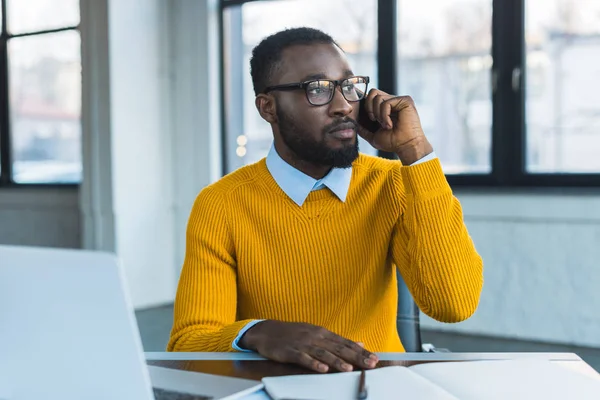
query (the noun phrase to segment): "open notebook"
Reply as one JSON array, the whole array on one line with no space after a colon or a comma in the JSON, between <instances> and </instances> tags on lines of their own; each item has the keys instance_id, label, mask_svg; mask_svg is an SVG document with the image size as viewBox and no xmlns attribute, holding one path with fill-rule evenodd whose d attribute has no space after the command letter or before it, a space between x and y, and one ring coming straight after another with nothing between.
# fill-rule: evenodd
<instances>
[{"instance_id":1,"label":"open notebook","mask_svg":"<svg viewBox=\"0 0 600 400\"><path fill-rule=\"evenodd\" d=\"M489 361L439 362L415 365L411 367L395 366L381 368L367 371L366 380L369 400L397 399L426 400L512 400L529 399L562 400L566 399L589 400L600 400L600 380L545 360L496 360ZM315 400L319 399L336 400L355 400L357 395L360 372L349 373L318 374L264 378L265 389L274 400L291 399Z\"/></svg>"}]
</instances>

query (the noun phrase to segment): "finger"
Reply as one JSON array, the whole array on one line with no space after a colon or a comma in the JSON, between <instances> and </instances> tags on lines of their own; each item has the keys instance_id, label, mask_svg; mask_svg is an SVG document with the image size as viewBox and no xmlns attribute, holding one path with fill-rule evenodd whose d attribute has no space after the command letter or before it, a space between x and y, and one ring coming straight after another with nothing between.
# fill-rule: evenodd
<instances>
[{"instance_id":1,"label":"finger","mask_svg":"<svg viewBox=\"0 0 600 400\"><path fill-rule=\"evenodd\" d=\"M312 357L307 353L291 347L284 350L273 352L270 356L263 354L266 357L274 361L285 363L291 363L299 365L311 370L324 373L329 371L329 366L326 364Z\"/></svg>"},{"instance_id":2,"label":"finger","mask_svg":"<svg viewBox=\"0 0 600 400\"><path fill-rule=\"evenodd\" d=\"M364 346L365 348L364 343L360 342L356 342L360 347L364 348Z\"/></svg>"},{"instance_id":3,"label":"finger","mask_svg":"<svg viewBox=\"0 0 600 400\"><path fill-rule=\"evenodd\" d=\"M365 358L362 354L362 351L357 352L356 350L343 343L336 341L328 341L328 343L324 345L327 349L337 356L346 361L361 368L365 366ZM360 349L364 349L363 347L357 344Z\"/></svg>"},{"instance_id":4,"label":"finger","mask_svg":"<svg viewBox=\"0 0 600 400\"><path fill-rule=\"evenodd\" d=\"M336 349L336 351L344 351L343 347L347 347L352 353L343 353L349 355L344 357L345 360L352 363L357 366L364 367L375 367L379 359L375 354L358 345L357 343L337 335L333 334L327 338L338 345L343 346Z\"/></svg>"},{"instance_id":5,"label":"finger","mask_svg":"<svg viewBox=\"0 0 600 400\"><path fill-rule=\"evenodd\" d=\"M352 343L352 346L347 345L346 343L330 341L329 345L323 345L331 352L347 362L361 368L370 367L374 367L378 361L374 358L371 358L370 353L357 343Z\"/></svg>"},{"instance_id":6,"label":"finger","mask_svg":"<svg viewBox=\"0 0 600 400\"><path fill-rule=\"evenodd\" d=\"M391 115L399 112L406 108L413 107L415 106L414 100L409 96L397 96L386 99L385 103L388 103L390 108L389 114Z\"/></svg>"},{"instance_id":7,"label":"finger","mask_svg":"<svg viewBox=\"0 0 600 400\"><path fill-rule=\"evenodd\" d=\"M306 353L313 358L322 362L342 372L348 372L353 370L352 366L341 358L335 355L324 347L321 347L320 343L313 346L308 346L305 350ZM323 341L323 345L327 346L327 341Z\"/></svg>"},{"instance_id":8,"label":"finger","mask_svg":"<svg viewBox=\"0 0 600 400\"><path fill-rule=\"evenodd\" d=\"M373 100L380 92L376 89L371 89L365 99L364 103L364 107L369 117L372 121L376 121L375 115L373 111Z\"/></svg>"},{"instance_id":9,"label":"finger","mask_svg":"<svg viewBox=\"0 0 600 400\"><path fill-rule=\"evenodd\" d=\"M385 97L381 94L378 94L378 95L374 97L372 106L374 115L376 119L382 127L384 126L381 114L381 104L385 101Z\"/></svg>"},{"instance_id":10,"label":"finger","mask_svg":"<svg viewBox=\"0 0 600 400\"><path fill-rule=\"evenodd\" d=\"M391 118L392 110L392 98L381 103L380 108L380 113L382 120L382 126L386 129L392 129L393 127L393 122Z\"/></svg>"}]
</instances>

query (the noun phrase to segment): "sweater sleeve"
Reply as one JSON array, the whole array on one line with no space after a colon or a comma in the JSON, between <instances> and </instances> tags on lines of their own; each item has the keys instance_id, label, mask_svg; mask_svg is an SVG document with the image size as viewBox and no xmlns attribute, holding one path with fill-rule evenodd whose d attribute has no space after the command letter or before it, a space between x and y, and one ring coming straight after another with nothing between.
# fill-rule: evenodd
<instances>
[{"instance_id":1,"label":"sweater sleeve","mask_svg":"<svg viewBox=\"0 0 600 400\"><path fill-rule=\"evenodd\" d=\"M178 284L174 307L174 321L169 342L167 346L167 351L196 351L217 352L234 351L232 344L239 332L250 320L236 321L237 299L235 251L227 220L223 198L210 185L199 194L193 206L188 222L186 234L186 253Z\"/></svg>"},{"instance_id":2,"label":"sweater sleeve","mask_svg":"<svg viewBox=\"0 0 600 400\"><path fill-rule=\"evenodd\" d=\"M475 311L478 305L483 283L483 263L465 226L460 203L454 196L443 172L439 160L435 159L421 164L397 169L393 171L393 180L400 211L393 233L391 246L392 256L416 303L423 313L441 322L458 322L469 318Z\"/></svg>"}]
</instances>

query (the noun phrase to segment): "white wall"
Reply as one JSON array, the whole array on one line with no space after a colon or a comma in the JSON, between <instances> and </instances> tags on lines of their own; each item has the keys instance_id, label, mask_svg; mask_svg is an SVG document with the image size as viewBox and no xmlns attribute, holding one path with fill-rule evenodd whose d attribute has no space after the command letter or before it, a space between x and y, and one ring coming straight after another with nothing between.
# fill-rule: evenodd
<instances>
[{"instance_id":1,"label":"white wall","mask_svg":"<svg viewBox=\"0 0 600 400\"><path fill-rule=\"evenodd\" d=\"M171 174L171 148L168 94L167 90L168 69L165 2L161 0L112 0L109 7L111 116L111 136L112 184L116 239L116 251L123 260L130 284L131 294L135 306L144 307L171 301L175 293L172 193Z\"/></svg>"},{"instance_id":2,"label":"white wall","mask_svg":"<svg viewBox=\"0 0 600 400\"><path fill-rule=\"evenodd\" d=\"M484 194L483 189L481 194L458 193L463 207L467 225L485 264L485 282L480 307L472 318L462 323L450 325L438 323L427 317L422 318L423 327L470 333L600 347L600 258L600 197L596 194L573 193L523 194Z\"/></svg>"},{"instance_id":3,"label":"white wall","mask_svg":"<svg viewBox=\"0 0 600 400\"><path fill-rule=\"evenodd\" d=\"M73 248L80 248L80 233L79 198L77 189L41 188L19 188L11 189L1 188L0 193L0 243L3 244Z\"/></svg>"},{"instance_id":4,"label":"white wall","mask_svg":"<svg viewBox=\"0 0 600 400\"><path fill-rule=\"evenodd\" d=\"M170 70L167 2L162 0L82 0L83 124L84 180L81 186L81 206L83 217L83 244L85 248L115 252L122 259L134 306L140 309L173 301L176 285L174 242L174 232L170 110Z\"/></svg>"},{"instance_id":5,"label":"white wall","mask_svg":"<svg viewBox=\"0 0 600 400\"><path fill-rule=\"evenodd\" d=\"M220 80L218 36L214 34L218 29L218 2L214 0L169 0L169 25L171 72L170 98L172 114L171 123L173 183L173 209L175 220L175 242L176 264L175 271L178 278L185 252L185 237L187 222L194 200L203 187L216 180L221 176L220 102Z\"/></svg>"}]
</instances>

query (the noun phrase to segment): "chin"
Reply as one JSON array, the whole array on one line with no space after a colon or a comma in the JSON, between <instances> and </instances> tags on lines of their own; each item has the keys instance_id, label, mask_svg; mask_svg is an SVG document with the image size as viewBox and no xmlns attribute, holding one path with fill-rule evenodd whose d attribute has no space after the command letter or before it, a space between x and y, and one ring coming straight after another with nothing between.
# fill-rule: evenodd
<instances>
[{"instance_id":1,"label":"chin","mask_svg":"<svg viewBox=\"0 0 600 400\"><path fill-rule=\"evenodd\" d=\"M343 139L330 138L330 140L328 140L328 147L332 150L338 150L340 149L352 147L356 145L357 138L356 135L354 137L347 139Z\"/></svg>"},{"instance_id":2,"label":"chin","mask_svg":"<svg viewBox=\"0 0 600 400\"><path fill-rule=\"evenodd\" d=\"M327 164L333 166L333 167L344 168L350 167L353 162L357 159L359 155L359 150L356 141L350 145L344 145L339 147L333 148L329 147L329 153L326 158L327 160Z\"/></svg>"}]
</instances>

